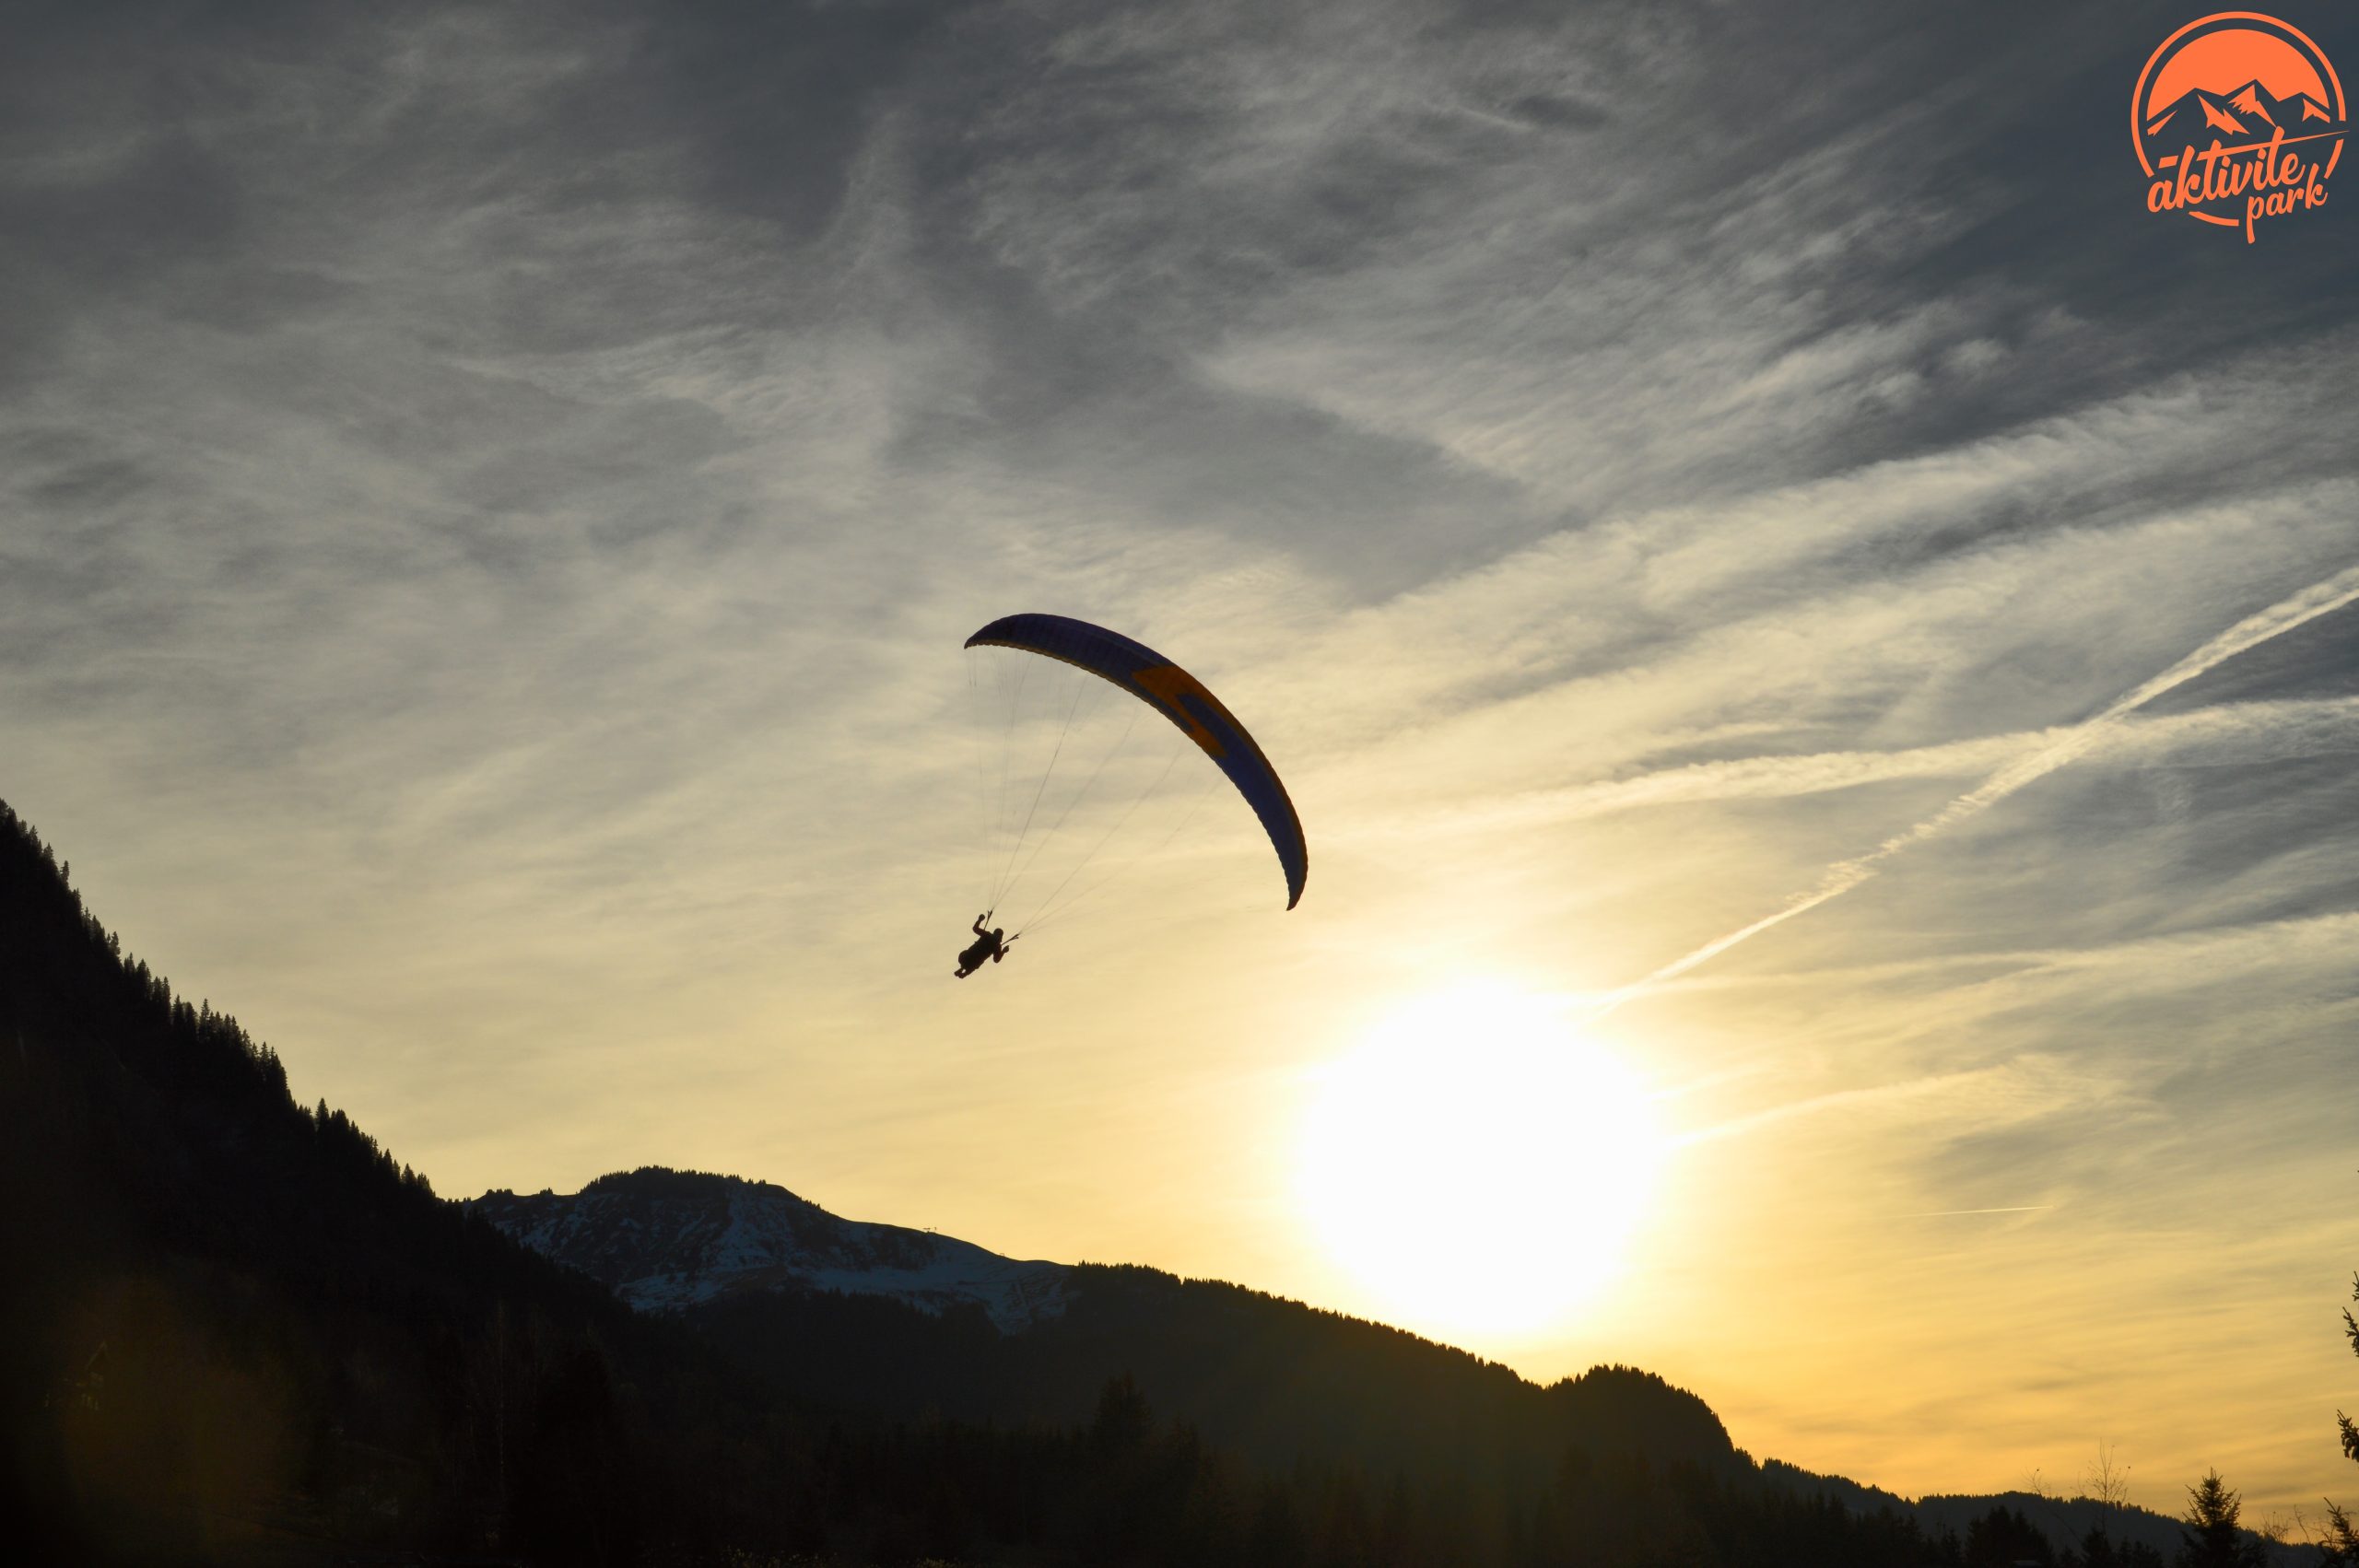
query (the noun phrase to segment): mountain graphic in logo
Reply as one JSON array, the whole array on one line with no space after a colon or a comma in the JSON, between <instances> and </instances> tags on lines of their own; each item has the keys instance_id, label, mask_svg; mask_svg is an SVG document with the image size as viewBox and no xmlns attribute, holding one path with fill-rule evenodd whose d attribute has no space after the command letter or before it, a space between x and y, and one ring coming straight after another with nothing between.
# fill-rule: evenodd
<instances>
[{"instance_id":1,"label":"mountain graphic in logo","mask_svg":"<svg viewBox=\"0 0 2359 1568\"><path fill-rule=\"evenodd\" d=\"M2216 226L2242 228L2250 243L2259 219L2315 210L2327 200L2326 183L2341 159L2348 112L2339 76L2312 39L2283 21L2247 11L2201 18L2170 35L2149 59L2131 98L2133 144L2148 181L2147 206L2154 212L2177 212Z\"/></svg>"},{"instance_id":2,"label":"mountain graphic in logo","mask_svg":"<svg viewBox=\"0 0 2359 1568\"><path fill-rule=\"evenodd\" d=\"M2279 99L2255 79L2231 94L2215 94L2193 88L2149 120L2143 131L2149 151L2172 152L2179 149L2172 138L2195 135L2189 128L2201 125L2227 138L2269 138L2273 128L2286 127L2290 137L2303 130L2315 130L2337 124L2337 119L2309 94L2297 92L2290 99Z\"/></svg>"}]
</instances>

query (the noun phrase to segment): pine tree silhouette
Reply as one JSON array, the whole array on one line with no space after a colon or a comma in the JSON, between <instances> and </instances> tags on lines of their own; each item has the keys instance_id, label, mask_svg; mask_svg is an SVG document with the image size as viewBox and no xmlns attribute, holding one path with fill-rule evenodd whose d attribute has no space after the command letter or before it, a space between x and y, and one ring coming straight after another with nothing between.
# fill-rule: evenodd
<instances>
[{"instance_id":1,"label":"pine tree silhouette","mask_svg":"<svg viewBox=\"0 0 2359 1568\"><path fill-rule=\"evenodd\" d=\"M2190 1500L2182 1532L2183 1546L2178 1560L2179 1568L2262 1568L2267 1557L2257 1543L2242 1540L2238 1526L2241 1503L2240 1493L2227 1488L2216 1469L2208 1472L2201 1482L2188 1489Z\"/></svg>"}]
</instances>

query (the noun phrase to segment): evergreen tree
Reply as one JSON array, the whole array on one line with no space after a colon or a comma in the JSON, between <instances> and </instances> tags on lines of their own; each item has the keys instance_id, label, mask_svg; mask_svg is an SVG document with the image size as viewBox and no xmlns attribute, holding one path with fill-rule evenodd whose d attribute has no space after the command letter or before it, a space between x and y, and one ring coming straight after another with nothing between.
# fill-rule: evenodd
<instances>
[{"instance_id":1,"label":"evergreen tree","mask_svg":"<svg viewBox=\"0 0 2359 1568\"><path fill-rule=\"evenodd\" d=\"M2359 1568L2359 1528L2345 1510L2330 1501L2327 1503L2328 1527L2325 1547L2329 1563ZM2359 1429L2346 1412L2339 1410L2337 1417L2342 1449L2346 1457L2359 1463ZM2344 1331L2355 1355L2359 1353L2359 1319L2355 1319L2348 1307L2343 1308ZM2353 1299L2359 1302L2359 1275L2354 1275Z\"/></svg>"},{"instance_id":2,"label":"evergreen tree","mask_svg":"<svg viewBox=\"0 0 2359 1568\"><path fill-rule=\"evenodd\" d=\"M2198 1484L2189 1488L2190 1505L2183 1518L2182 1549L2178 1558L2179 1568L2261 1568L2267 1559L2258 1544L2243 1541L2238 1525L2241 1503L2240 1494L2228 1489L2215 1469Z\"/></svg>"}]
</instances>

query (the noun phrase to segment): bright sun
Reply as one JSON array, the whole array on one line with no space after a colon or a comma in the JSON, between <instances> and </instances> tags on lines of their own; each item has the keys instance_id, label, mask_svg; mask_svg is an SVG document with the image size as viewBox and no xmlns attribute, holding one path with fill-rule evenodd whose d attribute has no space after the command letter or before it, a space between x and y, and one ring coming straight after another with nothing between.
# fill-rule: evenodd
<instances>
[{"instance_id":1,"label":"bright sun","mask_svg":"<svg viewBox=\"0 0 2359 1568\"><path fill-rule=\"evenodd\" d=\"M1646 1086L1620 1062L1567 1024L1551 1002L1503 988L1482 986L1429 996L1399 1009L1347 1056L1320 1069L1302 1142L1297 1193L1306 1214L1332 1255L1379 1295L1390 1316L1404 1324L1449 1333L1526 1330L1561 1318L1619 1272L1626 1240L1643 1216L1665 1146Z\"/></svg>"}]
</instances>

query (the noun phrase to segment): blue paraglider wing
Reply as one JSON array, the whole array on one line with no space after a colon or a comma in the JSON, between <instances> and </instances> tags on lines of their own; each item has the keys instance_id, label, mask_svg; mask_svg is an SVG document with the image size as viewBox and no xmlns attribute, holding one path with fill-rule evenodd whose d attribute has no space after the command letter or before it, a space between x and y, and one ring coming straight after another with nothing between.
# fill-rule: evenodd
<instances>
[{"instance_id":1,"label":"blue paraglider wing","mask_svg":"<svg viewBox=\"0 0 2359 1568\"><path fill-rule=\"evenodd\" d=\"M1302 825L1283 783L1256 742L1225 705L1192 676L1161 654L1122 635L1081 620L1049 614L1020 614L992 621L968 638L965 647L999 646L1032 652L1070 663L1124 689L1164 714L1211 757L1254 811L1277 853L1287 882L1289 910L1300 900L1307 880L1308 854Z\"/></svg>"}]
</instances>

